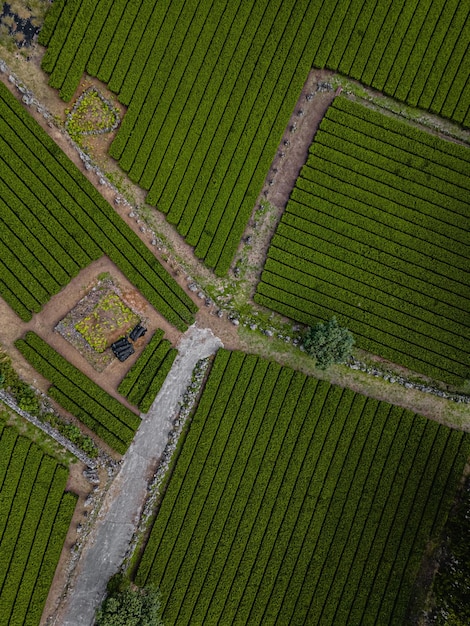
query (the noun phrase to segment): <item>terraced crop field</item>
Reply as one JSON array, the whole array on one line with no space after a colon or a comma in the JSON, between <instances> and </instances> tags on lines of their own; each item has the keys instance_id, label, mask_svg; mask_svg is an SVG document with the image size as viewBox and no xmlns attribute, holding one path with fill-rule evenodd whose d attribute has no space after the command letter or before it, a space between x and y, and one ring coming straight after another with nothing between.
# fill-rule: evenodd
<instances>
[{"instance_id":1,"label":"terraced crop field","mask_svg":"<svg viewBox=\"0 0 470 626\"><path fill-rule=\"evenodd\" d=\"M148 191L147 202L156 205L194 248L197 256L222 276L228 269L311 65L331 68L404 101L469 125L468 43L470 27L469 6L456 0L377 0L365 3L361 0L257 0L250 2L215 0L169 0L149 1L109 0L73 2L55 1L48 14L39 41L48 47L41 67L50 74L50 83L68 101L73 95L84 71L104 81L129 108L109 152L134 181Z\"/></svg>"},{"instance_id":2,"label":"terraced crop field","mask_svg":"<svg viewBox=\"0 0 470 626\"><path fill-rule=\"evenodd\" d=\"M133 404L137 405L143 413L147 413L164 382L179 351L171 347L171 343L163 337L163 331L159 328L155 333L136 362L126 375L119 385L118 390L124 396Z\"/></svg>"},{"instance_id":3,"label":"terraced crop field","mask_svg":"<svg viewBox=\"0 0 470 626\"><path fill-rule=\"evenodd\" d=\"M439 380L460 385L470 374L470 298L469 269L470 151L466 147L441 139L340 96L335 99L322 122L270 246L262 277L255 296L255 301L307 325L333 315L354 333L359 347Z\"/></svg>"},{"instance_id":4,"label":"terraced crop field","mask_svg":"<svg viewBox=\"0 0 470 626\"><path fill-rule=\"evenodd\" d=\"M19 435L15 428L7 426L0 419L0 563L0 620L2 624L38 626L75 506L77 495L65 491L69 471L55 459L45 454L39 446L26 437Z\"/></svg>"},{"instance_id":5,"label":"terraced crop field","mask_svg":"<svg viewBox=\"0 0 470 626\"><path fill-rule=\"evenodd\" d=\"M157 310L171 323L183 331L193 320L197 307L139 238L124 222L93 186L11 94L4 84L0 84L0 294L23 320L30 320L33 313L37 313L53 294L57 293L83 268L104 254L109 257Z\"/></svg>"},{"instance_id":6,"label":"terraced crop field","mask_svg":"<svg viewBox=\"0 0 470 626\"><path fill-rule=\"evenodd\" d=\"M55 400L64 408L74 415L94 432L113 449L120 453L124 454L131 442L140 423L140 418L67 361L35 333L27 332L24 339L17 339L15 345L36 370L53 384L48 391L48 395Z\"/></svg>"},{"instance_id":7,"label":"terraced crop field","mask_svg":"<svg viewBox=\"0 0 470 626\"><path fill-rule=\"evenodd\" d=\"M219 350L162 502L135 579L138 585L154 583L161 589L164 624L401 624L426 541L441 529L470 450L470 437L404 410L306 376L253 355Z\"/></svg>"}]
</instances>

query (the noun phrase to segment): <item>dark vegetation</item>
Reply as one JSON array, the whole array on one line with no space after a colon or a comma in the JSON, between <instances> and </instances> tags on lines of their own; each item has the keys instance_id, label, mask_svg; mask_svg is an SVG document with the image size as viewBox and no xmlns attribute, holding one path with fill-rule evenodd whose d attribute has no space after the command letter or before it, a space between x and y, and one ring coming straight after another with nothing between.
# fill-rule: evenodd
<instances>
[{"instance_id":1,"label":"dark vegetation","mask_svg":"<svg viewBox=\"0 0 470 626\"><path fill-rule=\"evenodd\" d=\"M359 347L435 379L458 385L470 376L470 332L468 267L470 256L469 235L470 151L463 146L444 140L343 97L337 97L322 122L270 246L255 301L306 325L336 315L340 324L350 329Z\"/></svg>"},{"instance_id":2,"label":"dark vegetation","mask_svg":"<svg viewBox=\"0 0 470 626\"><path fill-rule=\"evenodd\" d=\"M76 503L78 497L69 491L64 493L68 476L68 470L28 438L19 434L15 428L8 426L0 418L0 563L0 614L2 624L35 625L39 623L43 609Z\"/></svg>"},{"instance_id":3,"label":"dark vegetation","mask_svg":"<svg viewBox=\"0 0 470 626\"><path fill-rule=\"evenodd\" d=\"M298 624L401 624L426 542L440 533L470 450L470 437L404 410L306 376L249 354L219 350L191 424L135 577L138 585L155 584L161 591L164 624L267 623Z\"/></svg>"},{"instance_id":4,"label":"dark vegetation","mask_svg":"<svg viewBox=\"0 0 470 626\"><path fill-rule=\"evenodd\" d=\"M209 0L198 3L179 0L137 3L126 0L85 0L79 3L55 0L39 37L47 49L42 66L65 101L72 97L84 71L107 83L129 109L109 152L134 181L149 191L147 201L163 211L209 267L221 275L226 274L310 67L330 68L407 103L426 109L469 126L468 40L470 26L468 4L453 0L377 0L365 3L361 0L294 0L258 0L251 2Z\"/></svg>"},{"instance_id":5,"label":"dark vegetation","mask_svg":"<svg viewBox=\"0 0 470 626\"><path fill-rule=\"evenodd\" d=\"M455 626L463 626L470 623L470 547L468 539L470 535L470 479L467 479L458 500L450 515L442 535L442 542L438 552L438 570L434 579L432 593L432 600L433 608L429 616L429 623L444 626L451 624Z\"/></svg>"},{"instance_id":6,"label":"dark vegetation","mask_svg":"<svg viewBox=\"0 0 470 626\"><path fill-rule=\"evenodd\" d=\"M305 333L303 341L303 345L306 351L315 358L317 366L321 369L325 369L333 364L345 363L351 355L352 350L354 343L354 338L348 329L340 327L335 317L333 317L325 323L320 322L312 327L308 327Z\"/></svg>"},{"instance_id":7,"label":"dark vegetation","mask_svg":"<svg viewBox=\"0 0 470 626\"><path fill-rule=\"evenodd\" d=\"M2 227L0 231L0 294L23 320L28 320L81 269L105 253L158 311L180 330L185 330L192 321L197 307L139 238L124 222L93 186L22 107L4 85L0 82L0 200Z\"/></svg>"},{"instance_id":8,"label":"dark vegetation","mask_svg":"<svg viewBox=\"0 0 470 626\"><path fill-rule=\"evenodd\" d=\"M109 395L100 387L66 360L36 334L28 332L24 339L16 340L15 345L25 357L52 385L47 394L82 422L118 453L124 454L131 442L140 422L140 418L114 398Z\"/></svg>"},{"instance_id":9,"label":"dark vegetation","mask_svg":"<svg viewBox=\"0 0 470 626\"><path fill-rule=\"evenodd\" d=\"M159 592L153 588L139 589L119 573L112 577L108 584L108 595L96 615L96 626L163 626L160 616L160 599Z\"/></svg>"}]
</instances>

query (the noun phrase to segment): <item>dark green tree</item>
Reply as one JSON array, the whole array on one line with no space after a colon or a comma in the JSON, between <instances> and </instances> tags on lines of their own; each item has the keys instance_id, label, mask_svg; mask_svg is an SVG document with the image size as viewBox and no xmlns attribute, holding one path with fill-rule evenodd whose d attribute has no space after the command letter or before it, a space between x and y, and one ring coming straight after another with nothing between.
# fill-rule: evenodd
<instances>
[{"instance_id":1,"label":"dark green tree","mask_svg":"<svg viewBox=\"0 0 470 626\"><path fill-rule=\"evenodd\" d=\"M345 362L350 355L354 344L354 338L351 332L346 328L340 327L335 317L333 317L326 322L321 322L312 327L307 328L304 338L303 345L307 353L315 357L317 366L321 369L325 369L332 364Z\"/></svg>"},{"instance_id":2,"label":"dark green tree","mask_svg":"<svg viewBox=\"0 0 470 626\"><path fill-rule=\"evenodd\" d=\"M159 591L153 588L138 588L130 586L122 576L113 577L108 585L109 594L98 611L96 617L96 626L163 626L159 613L160 608Z\"/></svg>"}]
</instances>

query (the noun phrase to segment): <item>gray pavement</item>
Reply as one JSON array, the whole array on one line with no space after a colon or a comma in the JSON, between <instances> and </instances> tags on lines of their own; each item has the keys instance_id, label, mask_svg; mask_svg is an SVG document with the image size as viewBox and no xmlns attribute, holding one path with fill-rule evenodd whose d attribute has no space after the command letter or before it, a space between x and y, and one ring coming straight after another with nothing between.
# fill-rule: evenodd
<instances>
[{"instance_id":1,"label":"gray pavement","mask_svg":"<svg viewBox=\"0 0 470 626\"><path fill-rule=\"evenodd\" d=\"M147 492L148 481L166 445L173 420L177 413L180 399L191 381L192 372L197 361L214 353L223 343L208 329L198 329L194 324L182 337L177 347L179 353L167 378L149 412L143 419L134 439L123 459L123 463L106 496L99 515L89 536L75 570L60 621L61 626L92 626L95 612L105 596L107 580L119 570L138 523Z\"/></svg>"}]
</instances>

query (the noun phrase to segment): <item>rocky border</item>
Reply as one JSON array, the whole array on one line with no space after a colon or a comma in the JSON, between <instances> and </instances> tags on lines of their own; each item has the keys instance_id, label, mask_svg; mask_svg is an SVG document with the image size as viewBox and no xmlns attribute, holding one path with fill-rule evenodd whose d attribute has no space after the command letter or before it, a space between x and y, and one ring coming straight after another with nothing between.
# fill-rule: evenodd
<instances>
[{"instance_id":1,"label":"rocky border","mask_svg":"<svg viewBox=\"0 0 470 626\"><path fill-rule=\"evenodd\" d=\"M45 422L41 422L38 418L23 410L18 406L12 396L0 388L0 399L15 412L41 430L52 438L65 448L87 466L88 470L86 476L94 477L94 471L98 468L98 463L89 457L69 440L60 433Z\"/></svg>"},{"instance_id":2,"label":"rocky border","mask_svg":"<svg viewBox=\"0 0 470 626\"><path fill-rule=\"evenodd\" d=\"M77 99L71 111L66 116L65 128L67 129L78 109L85 98L91 93L95 92L100 99L114 117L114 121L112 125L104 128L99 128L87 131L80 131L76 133L85 136L105 134L112 132L117 129L121 121L120 118L119 112L111 101L104 96L97 87L93 85L85 90Z\"/></svg>"}]
</instances>

